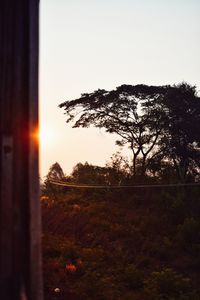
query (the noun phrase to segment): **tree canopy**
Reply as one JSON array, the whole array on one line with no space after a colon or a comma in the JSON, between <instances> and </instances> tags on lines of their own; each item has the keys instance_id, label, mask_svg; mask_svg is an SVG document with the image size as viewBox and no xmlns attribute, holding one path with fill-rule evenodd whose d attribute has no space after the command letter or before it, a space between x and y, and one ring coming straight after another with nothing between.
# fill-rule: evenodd
<instances>
[{"instance_id":1,"label":"tree canopy","mask_svg":"<svg viewBox=\"0 0 200 300\"><path fill-rule=\"evenodd\" d=\"M185 83L173 86L167 85L163 86L131 85L122 85L111 91L100 89L91 93L83 93L80 98L63 102L58 107L64 108L66 116L66 123L73 122L73 128L94 126L99 128L103 128L109 133L116 133L120 138L115 142L119 145L128 145L133 154L132 169L132 175L145 175L149 166L156 162L158 167L165 161L170 162L176 171L179 180L184 181L189 173L197 170L199 166L200 142L200 131L198 130L200 122L200 99L197 94L196 88Z\"/></svg>"},{"instance_id":2,"label":"tree canopy","mask_svg":"<svg viewBox=\"0 0 200 300\"><path fill-rule=\"evenodd\" d=\"M62 181L66 177L59 163L57 162L55 163L51 166L47 175L47 179L50 180L60 180Z\"/></svg>"}]
</instances>

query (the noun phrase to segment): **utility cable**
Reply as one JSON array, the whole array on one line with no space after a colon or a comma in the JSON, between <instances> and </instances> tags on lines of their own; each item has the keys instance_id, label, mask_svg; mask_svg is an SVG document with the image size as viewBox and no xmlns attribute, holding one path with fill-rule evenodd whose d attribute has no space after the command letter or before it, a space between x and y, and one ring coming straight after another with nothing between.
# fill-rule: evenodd
<instances>
[{"instance_id":1,"label":"utility cable","mask_svg":"<svg viewBox=\"0 0 200 300\"><path fill-rule=\"evenodd\" d=\"M62 181L52 180L49 181L49 182L54 185L73 188L78 188L97 189L121 189L126 188L124 189L131 188L153 188L170 187L174 187L195 186L200 187L200 183L183 183L165 184L147 184L129 185L96 185L78 184L73 184Z\"/></svg>"}]
</instances>

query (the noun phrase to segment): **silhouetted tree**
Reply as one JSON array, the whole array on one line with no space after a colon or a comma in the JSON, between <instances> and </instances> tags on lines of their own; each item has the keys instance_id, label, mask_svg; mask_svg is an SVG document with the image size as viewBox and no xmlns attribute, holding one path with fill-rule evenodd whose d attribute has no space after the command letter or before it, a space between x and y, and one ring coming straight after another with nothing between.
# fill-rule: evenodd
<instances>
[{"instance_id":1,"label":"silhouetted tree","mask_svg":"<svg viewBox=\"0 0 200 300\"><path fill-rule=\"evenodd\" d=\"M121 139L115 142L121 146L128 144L133 154L132 170L132 174L136 176L137 168L140 175L144 176L150 162L156 159L172 161L180 180L184 181L192 162L196 162L199 157L199 149L200 133L198 129L200 122L200 100L197 95L196 88L184 83L176 86L156 86L138 85L134 86L128 85L123 85L109 92L105 90L98 90L91 93L82 94L81 98L62 103L58 106L64 108L67 116L66 122L74 122L73 127L86 127L93 126L103 128L108 132L117 134Z\"/></svg>"},{"instance_id":2,"label":"silhouetted tree","mask_svg":"<svg viewBox=\"0 0 200 300\"><path fill-rule=\"evenodd\" d=\"M184 182L187 177L195 173L194 170L198 171L200 164L200 99L197 95L196 88L185 83L169 88L162 101L158 100L159 104L165 113L165 118L164 127L164 134L160 142L159 146L162 151L164 158L172 161L176 169L178 175L179 181Z\"/></svg>"},{"instance_id":3,"label":"silhouetted tree","mask_svg":"<svg viewBox=\"0 0 200 300\"><path fill-rule=\"evenodd\" d=\"M124 183L125 185L131 174L131 171L128 159L127 158L122 156L120 152L118 151L111 156L110 161L107 162L105 167L107 170L108 175L107 178L108 184L116 184L120 185Z\"/></svg>"},{"instance_id":4,"label":"silhouetted tree","mask_svg":"<svg viewBox=\"0 0 200 300\"><path fill-rule=\"evenodd\" d=\"M87 162L83 163L85 164L79 163L73 168L73 170L71 176L71 180L73 183L88 184L105 184L105 180L106 172L105 168L97 166L94 166L90 164Z\"/></svg>"},{"instance_id":5,"label":"silhouetted tree","mask_svg":"<svg viewBox=\"0 0 200 300\"><path fill-rule=\"evenodd\" d=\"M78 99L62 103L59 107L64 107L68 122L74 121L73 127L88 127L91 125L101 128L105 128L107 132L117 134L121 139L116 141L117 145L123 146L123 145L128 144L133 154L132 173L136 175L136 160L140 154L143 158L143 168L141 169L144 174L145 170L145 164L147 158L155 147L157 145L161 130L161 116L156 110L153 115L148 108L144 109L144 104L147 102L151 102L164 92L167 87L159 87L140 85L135 86L123 85L114 90L109 92L104 90L98 90L89 94L84 94Z\"/></svg>"},{"instance_id":6,"label":"silhouetted tree","mask_svg":"<svg viewBox=\"0 0 200 300\"><path fill-rule=\"evenodd\" d=\"M61 181L66 178L66 177L59 163L55 162L57 163L55 163L51 166L47 175L47 179L56 180L61 180Z\"/></svg>"},{"instance_id":7,"label":"silhouetted tree","mask_svg":"<svg viewBox=\"0 0 200 300\"><path fill-rule=\"evenodd\" d=\"M49 196L54 196L54 191L59 189L60 190L63 188L55 185L52 185L51 180L60 181L66 181L66 177L59 163L55 162L50 168L43 185L42 189L42 193Z\"/></svg>"},{"instance_id":8,"label":"silhouetted tree","mask_svg":"<svg viewBox=\"0 0 200 300\"><path fill-rule=\"evenodd\" d=\"M111 162L107 163L105 167L96 166L92 165L87 162L85 164L79 163L74 167L70 178L71 182L75 183L86 184L101 185L106 185L115 184L119 185L122 181L126 179L127 175L125 168L123 171L121 167L120 168L116 164L116 160L114 166L114 160L111 160Z\"/></svg>"}]
</instances>

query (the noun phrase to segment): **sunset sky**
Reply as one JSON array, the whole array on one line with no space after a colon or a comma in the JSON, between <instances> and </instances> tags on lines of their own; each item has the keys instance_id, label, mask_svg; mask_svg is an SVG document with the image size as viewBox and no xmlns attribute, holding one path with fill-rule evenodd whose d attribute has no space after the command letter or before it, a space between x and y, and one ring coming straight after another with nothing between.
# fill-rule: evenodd
<instances>
[{"instance_id":1,"label":"sunset sky","mask_svg":"<svg viewBox=\"0 0 200 300\"><path fill-rule=\"evenodd\" d=\"M87 161L92 164L103 165L118 148L115 144L115 137L94 128L88 129L71 129L70 124L66 124L63 110L58 108L59 103L79 97L82 92L91 92L99 88L110 90L122 84L147 84L158 85L179 83L185 81L200 88L200 22L199 18L200 6L200 0L78 0L41 0L40 5L40 121L42 136L40 150L40 172L41 178L47 174L50 166L57 161L62 167L65 173L69 174L76 163Z\"/></svg>"}]
</instances>

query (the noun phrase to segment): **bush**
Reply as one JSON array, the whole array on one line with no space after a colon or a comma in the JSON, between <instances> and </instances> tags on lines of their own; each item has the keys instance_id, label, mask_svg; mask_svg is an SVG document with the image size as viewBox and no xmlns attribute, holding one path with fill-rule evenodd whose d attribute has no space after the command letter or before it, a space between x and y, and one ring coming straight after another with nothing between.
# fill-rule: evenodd
<instances>
[{"instance_id":1,"label":"bush","mask_svg":"<svg viewBox=\"0 0 200 300\"><path fill-rule=\"evenodd\" d=\"M193 300L198 298L195 298L195 294L192 289L191 280L188 278L183 277L183 276L176 273L176 272L169 268L165 268L159 272L152 272L147 280L146 279L144 283L145 285L145 291L148 300Z\"/></svg>"},{"instance_id":2,"label":"bush","mask_svg":"<svg viewBox=\"0 0 200 300\"><path fill-rule=\"evenodd\" d=\"M192 251L200 247L197 246L200 244L200 223L192 217L188 218L186 218L183 223L184 224L178 225L177 232L177 239L181 246L186 250Z\"/></svg>"},{"instance_id":3,"label":"bush","mask_svg":"<svg viewBox=\"0 0 200 300\"><path fill-rule=\"evenodd\" d=\"M143 288L143 272L142 272L139 270L133 265L128 265L125 269L124 271L123 278L122 278L125 285L126 286L130 289L136 290L139 289Z\"/></svg>"}]
</instances>

